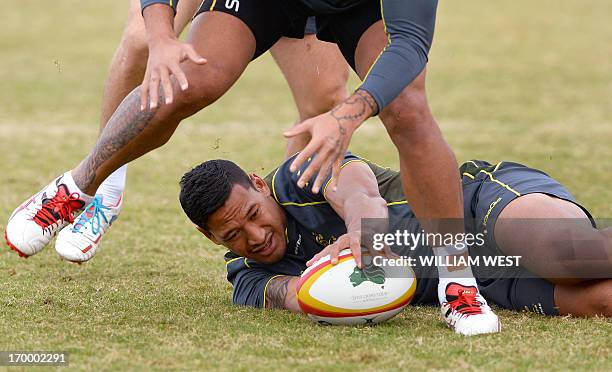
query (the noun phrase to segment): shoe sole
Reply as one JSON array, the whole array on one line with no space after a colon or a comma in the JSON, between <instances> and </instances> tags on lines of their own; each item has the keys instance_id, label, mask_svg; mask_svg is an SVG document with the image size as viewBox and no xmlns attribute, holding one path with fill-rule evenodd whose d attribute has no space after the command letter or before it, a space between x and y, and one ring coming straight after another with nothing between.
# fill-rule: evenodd
<instances>
[{"instance_id":1,"label":"shoe sole","mask_svg":"<svg viewBox=\"0 0 612 372\"><path fill-rule=\"evenodd\" d=\"M502 329L501 321L498 318L497 324L497 328L495 331L487 332L480 333L471 335L464 335L458 332L457 331L455 325L451 325L449 322L444 319L443 319L448 327L456 333L467 337L480 335L485 334L491 334L500 333Z\"/></svg>"},{"instance_id":2,"label":"shoe sole","mask_svg":"<svg viewBox=\"0 0 612 372\"><path fill-rule=\"evenodd\" d=\"M14 245L10 242L7 235L7 231L5 230L4 236L6 244L7 244L10 249L18 253L19 256L24 258L26 259L31 256L22 252Z\"/></svg>"}]
</instances>

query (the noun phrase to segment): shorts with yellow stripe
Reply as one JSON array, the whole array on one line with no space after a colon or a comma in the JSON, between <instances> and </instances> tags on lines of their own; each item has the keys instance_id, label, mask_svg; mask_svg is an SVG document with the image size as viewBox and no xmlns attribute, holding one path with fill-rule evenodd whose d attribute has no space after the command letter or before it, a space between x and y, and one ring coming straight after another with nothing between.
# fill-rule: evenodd
<instances>
[{"instance_id":1,"label":"shorts with yellow stripe","mask_svg":"<svg viewBox=\"0 0 612 372\"><path fill-rule=\"evenodd\" d=\"M463 186L465 219L475 225L469 230L485 232L490 246L497 247L493 235L495 223L503 209L513 200L524 195L534 193L541 193L569 201L579 206L590 216L587 210L578 204L575 198L564 186L544 172L518 163L504 161L494 164L479 160L473 160L463 164L460 169Z\"/></svg>"},{"instance_id":2,"label":"shorts with yellow stripe","mask_svg":"<svg viewBox=\"0 0 612 372\"><path fill-rule=\"evenodd\" d=\"M575 198L564 186L544 172L513 162L502 162L494 164L478 160L466 162L460 169L463 184L466 230L475 233L484 233L486 244L470 248L470 255L506 255L495 242L494 233L495 224L500 214L509 203L525 194L541 193L572 202L582 208L590 218L588 211L577 203ZM554 300L554 284L529 272L525 268L521 268L508 278L498 273L491 272L489 267L472 267L481 292L489 302L510 310L526 310L548 315L558 315Z\"/></svg>"},{"instance_id":3,"label":"shorts with yellow stripe","mask_svg":"<svg viewBox=\"0 0 612 372\"><path fill-rule=\"evenodd\" d=\"M205 0L195 16L205 12L215 11L227 13L237 17L244 22L253 34L256 41L256 48L253 60L270 49L281 37L303 38L305 33L312 33L313 24L311 16L316 18L316 34L318 39L325 41L336 43L349 64L355 70L355 61L354 54L360 38L370 26L382 19L381 12L381 0L345 1L347 5L344 9L327 12L310 10L299 0ZM432 22L418 22L418 32L429 36L423 39L417 38L411 42L424 44L418 46L429 51L429 45L434 32ZM421 30L425 27L432 29ZM435 8L435 2L431 6Z\"/></svg>"}]
</instances>

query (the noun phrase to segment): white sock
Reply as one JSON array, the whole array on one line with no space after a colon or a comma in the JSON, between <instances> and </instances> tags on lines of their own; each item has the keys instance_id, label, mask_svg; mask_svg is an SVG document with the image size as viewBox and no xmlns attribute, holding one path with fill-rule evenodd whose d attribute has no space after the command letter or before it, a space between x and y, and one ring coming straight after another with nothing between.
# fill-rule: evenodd
<instances>
[{"instance_id":1,"label":"white sock","mask_svg":"<svg viewBox=\"0 0 612 372\"><path fill-rule=\"evenodd\" d=\"M116 205L119 201L125 188L126 183L127 171L127 164L122 166L115 171L104 180L95 193L102 195L103 204L108 206L109 205Z\"/></svg>"},{"instance_id":2,"label":"white sock","mask_svg":"<svg viewBox=\"0 0 612 372\"><path fill-rule=\"evenodd\" d=\"M445 293L447 285L452 282L458 283L464 286L473 286L478 289L476 281L474 277L470 265L451 271L449 271L447 266L438 266L439 279L438 292L438 297L441 304L446 301L446 295ZM439 247L433 248L435 256L442 257L461 255L468 252L467 247L463 244L458 244L461 248L457 247L457 245L453 246ZM454 262L451 258L449 262Z\"/></svg>"},{"instance_id":3,"label":"white sock","mask_svg":"<svg viewBox=\"0 0 612 372\"><path fill-rule=\"evenodd\" d=\"M84 193L76 184L71 174L71 171L66 171L62 177L62 182L67 186L70 193L78 193L83 200L85 201L86 205L90 203L93 199L93 196Z\"/></svg>"}]
</instances>

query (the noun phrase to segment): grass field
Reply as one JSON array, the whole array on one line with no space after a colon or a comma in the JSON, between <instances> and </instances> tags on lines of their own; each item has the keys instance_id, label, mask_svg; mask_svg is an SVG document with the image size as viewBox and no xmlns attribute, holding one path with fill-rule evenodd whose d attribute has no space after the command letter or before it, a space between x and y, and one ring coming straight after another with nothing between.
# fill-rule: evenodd
<instances>
[{"instance_id":1,"label":"grass field","mask_svg":"<svg viewBox=\"0 0 612 372\"><path fill-rule=\"evenodd\" d=\"M125 210L94 261L80 266L61 262L52 247L25 261L4 248L0 253L0 350L61 350L70 352L71 369L290 369L327 368L332 370L361 369L612 369L612 322L608 319L545 318L537 315L499 311L505 329L500 335L469 338L457 337L442 325L436 308L412 307L390 322L374 327L321 327L299 316L280 311L262 311L231 306L231 288L224 276L223 251L204 241L183 216L177 202L178 178L192 166L208 158L227 157L263 175L282 159L284 144L279 134L294 121L296 114L287 86L268 55L253 63L239 83L214 106L184 122L168 145L130 165ZM611 2L607 0L475 1L440 1L436 35L429 68L428 87L431 106L459 159L515 160L540 168L563 182L597 217L612 217L612 93ZM20 0L2 8L0 27L0 170L0 230L14 207L59 173L74 166L93 145L97 131L101 93L107 67L120 35L127 10L126 1L59 0L43 5L40 1ZM397 167L396 153L379 121L370 119L355 135L351 150L382 164Z\"/></svg>"}]
</instances>

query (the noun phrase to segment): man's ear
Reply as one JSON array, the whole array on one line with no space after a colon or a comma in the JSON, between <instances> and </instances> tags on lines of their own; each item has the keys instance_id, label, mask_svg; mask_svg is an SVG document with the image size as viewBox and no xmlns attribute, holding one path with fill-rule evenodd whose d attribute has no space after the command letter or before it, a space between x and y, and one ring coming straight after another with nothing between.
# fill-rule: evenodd
<instances>
[{"instance_id":1,"label":"man's ear","mask_svg":"<svg viewBox=\"0 0 612 372\"><path fill-rule=\"evenodd\" d=\"M267 196L271 195L270 190L267 184L262 178L257 175L253 173L249 176L256 190L263 193Z\"/></svg>"},{"instance_id":2,"label":"man's ear","mask_svg":"<svg viewBox=\"0 0 612 372\"><path fill-rule=\"evenodd\" d=\"M194 224L195 228L208 238L210 240L214 243L218 245L221 245L219 241L215 238L213 234L205 229L204 229L199 226Z\"/></svg>"}]
</instances>

